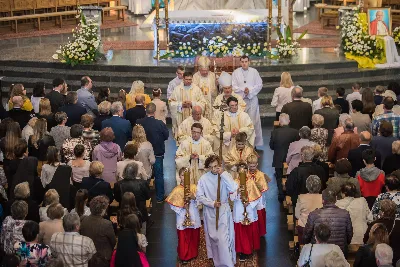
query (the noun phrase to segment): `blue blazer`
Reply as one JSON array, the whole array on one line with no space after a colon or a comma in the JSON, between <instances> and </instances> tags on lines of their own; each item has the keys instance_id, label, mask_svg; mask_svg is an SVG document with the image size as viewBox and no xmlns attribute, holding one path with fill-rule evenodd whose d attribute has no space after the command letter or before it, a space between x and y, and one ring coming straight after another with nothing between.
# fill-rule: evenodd
<instances>
[{"instance_id":1,"label":"blue blazer","mask_svg":"<svg viewBox=\"0 0 400 267\"><path fill-rule=\"evenodd\" d=\"M157 156L163 156L165 153L165 142L168 138L169 137L169 133L168 129L166 125L163 121L155 119L154 117L144 117L146 118L138 119L135 124L139 124L142 125L145 131L147 139L152 145L154 150L154 154Z\"/></svg>"},{"instance_id":2,"label":"blue blazer","mask_svg":"<svg viewBox=\"0 0 400 267\"><path fill-rule=\"evenodd\" d=\"M122 152L127 142L131 139L132 133L132 127L130 122L129 121L118 116L113 116L109 119L107 119L102 122L102 129L106 128L107 127L111 127L113 131L115 136L114 143L118 144L120 147Z\"/></svg>"}]
</instances>

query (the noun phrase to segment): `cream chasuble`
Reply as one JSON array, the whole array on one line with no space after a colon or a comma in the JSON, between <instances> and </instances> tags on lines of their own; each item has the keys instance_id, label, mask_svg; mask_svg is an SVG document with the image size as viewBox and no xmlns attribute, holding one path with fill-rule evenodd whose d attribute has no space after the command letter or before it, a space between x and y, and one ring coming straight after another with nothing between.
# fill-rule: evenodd
<instances>
[{"instance_id":1,"label":"cream chasuble","mask_svg":"<svg viewBox=\"0 0 400 267\"><path fill-rule=\"evenodd\" d=\"M204 96L206 102L206 106L203 110L204 115L207 119L212 120L213 112L213 108L212 108L214 101L215 98L217 97L218 93L216 85L216 78L214 73L210 71L209 70L207 78L202 76L201 76L200 72L195 73L193 77L193 84L197 85L201 90Z\"/></svg>"},{"instance_id":2,"label":"cream chasuble","mask_svg":"<svg viewBox=\"0 0 400 267\"><path fill-rule=\"evenodd\" d=\"M176 87L172 93L171 97L169 99L170 110L173 124L174 137L177 141L178 129L179 125L187 118L191 116L192 110L190 107L186 108L182 107L184 101L192 101L192 107L196 106L200 106L204 111L205 105L206 107L206 102L201 91L199 87L193 84L187 89L185 89L183 83L182 83Z\"/></svg>"},{"instance_id":3,"label":"cream chasuble","mask_svg":"<svg viewBox=\"0 0 400 267\"><path fill-rule=\"evenodd\" d=\"M254 146L255 135L254 130L254 126L248 114L242 111L239 111L235 113L232 113L228 111L225 111L224 122L224 131L223 136L224 148L224 153L227 153L229 148L234 145L234 138L231 133L233 129L237 129L241 132L245 132L247 135L247 140L251 146ZM214 123L217 127L220 125L220 121L214 121Z\"/></svg>"},{"instance_id":4,"label":"cream chasuble","mask_svg":"<svg viewBox=\"0 0 400 267\"><path fill-rule=\"evenodd\" d=\"M232 92L231 96L237 98L238 102L238 106L239 110L244 112L246 108L246 104L242 97L241 96L237 94ZM215 98L213 106L219 106L223 103L226 104L226 100L228 100L224 98L224 93L220 94ZM220 125L220 121L221 111L213 108L213 114L214 112L213 119L214 121L219 122L217 125Z\"/></svg>"},{"instance_id":5,"label":"cream chasuble","mask_svg":"<svg viewBox=\"0 0 400 267\"><path fill-rule=\"evenodd\" d=\"M177 183L180 184L180 179L178 173L179 170L184 167L189 168L190 172L190 176L191 184L196 184L200 178L205 172L204 167L205 161L207 157L213 154L212 148L209 142L205 138L201 137L198 141L194 141L192 138L184 140L177 149L175 161L176 163L176 175ZM193 153L197 153L199 155L198 159L192 159L190 157Z\"/></svg>"},{"instance_id":6,"label":"cream chasuble","mask_svg":"<svg viewBox=\"0 0 400 267\"><path fill-rule=\"evenodd\" d=\"M204 117L201 118L200 121L195 121L192 116L191 116L186 119L179 125L178 132L178 137L177 141L178 145L182 143L183 141L187 139L191 139L191 126L195 123L200 123L203 127L202 136L208 141L209 141L213 149L213 151L217 151L219 147L219 140L214 128L212 124L209 120Z\"/></svg>"},{"instance_id":7,"label":"cream chasuble","mask_svg":"<svg viewBox=\"0 0 400 267\"><path fill-rule=\"evenodd\" d=\"M236 147L236 146L229 148L228 152L223 155L224 162L227 170L230 171L231 175L236 179L237 175L236 165L242 162L246 163L248 155L254 154L256 155L258 154L254 151L253 147L247 146L246 145L242 151L238 151Z\"/></svg>"}]
</instances>

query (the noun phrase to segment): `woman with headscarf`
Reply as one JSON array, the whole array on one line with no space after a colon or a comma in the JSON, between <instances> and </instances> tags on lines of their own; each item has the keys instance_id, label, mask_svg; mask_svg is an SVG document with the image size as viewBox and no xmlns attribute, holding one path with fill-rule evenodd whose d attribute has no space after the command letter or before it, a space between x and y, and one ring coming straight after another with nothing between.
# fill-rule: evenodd
<instances>
[{"instance_id":1,"label":"woman with headscarf","mask_svg":"<svg viewBox=\"0 0 400 267\"><path fill-rule=\"evenodd\" d=\"M135 97L138 95L143 95L145 98L144 106L145 106L151 102L151 100L150 96L144 93L144 84L142 81L138 80L133 82L132 85L130 92L126 95L126 110L127 110L136 106L136 104Z\"/></svg>"}]
</instances>

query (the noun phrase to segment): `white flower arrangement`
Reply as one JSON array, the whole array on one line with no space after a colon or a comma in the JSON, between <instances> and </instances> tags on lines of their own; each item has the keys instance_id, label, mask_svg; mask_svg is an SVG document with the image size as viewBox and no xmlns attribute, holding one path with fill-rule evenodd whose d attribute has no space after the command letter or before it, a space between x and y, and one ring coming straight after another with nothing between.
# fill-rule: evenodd
<instances>
[{"instance_id":1,"label":"white flower arrangement","mask_svg":"<svg viewBox=\"0 0 400 267\"><path fill-rule=\"evenodd\" d=\"M299 48L300 48L300 44L298 41L302 39L308 31L303 32L297 39L293 38L292 39L292 35L290 27L288 27L290 26L286 27L285 38L282 34L279 30L280 29L277 30L278 36L276 48L278 52L278 57L281 58L290 58L295 55L296 55Z\"/></svg>"},{"instance_id":2,"label":"white flower arrangement","mask_svg":"<svg viewBox=\"0 0 400 267\"><path fill-rule=\"evenodd\" d=\"M392 36L397 46L400 46L400 27L396 27L393 31Z\"/></svg>"},{"instance_id":3,"label":"white flower arrangement","mask_svg":"<svg viewBox=\"0 0 400 267\"><path fill-rule=\"evenodd\" d=\"M365 56L372 59L374 58L378 58L381 53L382 53L383 49L378 43L375 36L370 36L367 32L368 27L367 23L364 18L366 16L362 16L357 7L351 11L346 11L343 15L340 23L341 33L341 39L342 45L344 52L349 53L356 56Z\"/></svg>"},{"instance_id":4,"label":"white flower arrangement","mask_svg":"<svg viewBox=\"0 0 400 267\"><path fill-rule=\"evenodd\" d=\"M203 45L201 49L202 51L207 50L211 56L219 57L223 57L227 55L230 55L232 51L232 46L231 42L232 40L232 36L227 36L225 40L223 38L219 36L215 36L210 39L204 38L203 39L202 45Z\"/></svg>"},{"instance_id":5,"label":"white flower arrangement","mask_svg":"<svg viewBox=\"0 0 400 267\"><path fill-rule=\"evenodd\" d=\"M72 30L73 34L73 39L66 44L61 46L52 57L54 59L73 66L80 64L85 64L90 63L94 61L98 58L100 54L99 50L100 46L100 40L98 35L99 27L98 23L93 19L86 19L80 9L77 17L80 17L80 21L77 27Z\"/></svg>"}]
</instances>

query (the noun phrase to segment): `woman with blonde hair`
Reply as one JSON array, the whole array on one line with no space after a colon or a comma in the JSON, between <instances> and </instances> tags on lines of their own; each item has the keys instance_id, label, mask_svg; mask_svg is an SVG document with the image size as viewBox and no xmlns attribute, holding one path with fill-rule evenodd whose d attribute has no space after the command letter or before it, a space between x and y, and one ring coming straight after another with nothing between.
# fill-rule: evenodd
<instances>
[{"instance_id":1,"label":"woman with blonde hair","mask_svg":"<svg viewBox=\"0 0 400 267\"><path fill-rule=\"evenodd\" d=\"M133 127L132 135L132 139L133 141L127 143L136 144L138 148L138 151L134 159L143 163L143 166L147 174L147 179L151 177L152 171L152 166L155 162L155 157L153 148L151 143L147 141L146 134L144 129L141 125L137 125Z\"/></svg>"},{"instance_id":2,"label":"woman with blonde hair","mask_svg":"<svg viewBox=\"0 0 400 267\"><path fill-rule=\"evenodd\" d=\"M27 142L29 141L29 137L34 133L33 129L35 125L38 118L36 117L34 117L30 119L28 123L22 130L22 138L24 138Z\"/></svg>"},{"instance_id":3,"label":"woman with blonde hair","mask_svg":"<svg viewBox=\"0 0 400 267\"><path fill-rule=\"evenodd\" d=\"M28 145L29 155L36 157L39 161L38 170L40 174L42 164L46 161L46 156L48 147L55 146L55 142L53 137L47 133L47 124L46 119L42 118L38 119L34 127L34 134L29 137Z\"/></svg>"},{"instance_id":4,"label":"woman with blonde hair","mask_svg":"<svg viewBox=\"0 0 400 267\"><path fill-rule=\"evenodd\" d=\"M23 100L23 104L21 107L22 110L31 111L32 111L33 107L32 103L26 95L26 90L22 84L16 84L12 86L11 94L10 95L10 99L8 103L8 107L10 111L13 107L13 105L12 100L14 96L21 96Z\"/></svg>"},{"instance_id":5,"label":"woman with blonde hair","mask_svg":"<svg viewBox=\"0 0 400 267\"><path fill-rule=\"evenodd\" d=\"M204 116L211 121L213 112L212 107L214 100L218 96L218 91L216 85L216 77L214 73L209 70L211 62L209 58L205 56L201 56L198 60L197 65L198 63L198 70L193 76L193 84L197 85L201 90L206 101L206 105L204 111Z\"/></svg>"},{"instance_id":6,"label":"woman with blonde hair","mask_svg":"<svg viewBox=\"0 0 400 267\"><path fill-rule=\"evenodd\" d=\"M130 92L126 95L126 110L127 110L136 106L135 97L138 95L143 95L145 98L144 106L145 106L151 102L151 100L150 96L144 93L144 84L142 81L138 80L133 82L132 85Z\"/></svg>"},{"instance_id":7,"label":"woman with blonde hair","mask_svg":"<svg viewBox=\"0 0 400 267\"><path fill-rule=\"evenodd\" d=\"M272 107L276 107L276 119L278 122L281 111L281 110L283 106L284 105L292 101L292 99L291 92L294 86L290 73L286 72L282 72L281 77L280 85L279 87L275 89L271 104Z\"/></svg>"},{"instance_id":8,"label":"woman with blonde hair","mask_svg":"<svg viewBox=\"0 0 400 267\"><path fill-rule=\"evenodd\" d=\"M57 124L55 120L54 115L51 110L51 105L49 99L45 98L42 98L39 103L39 113L36 114L36 116L39 120L41 118L46 119L47 123L47 131L50 132L52 127L56 126Z\"/></svg>"},{"instance_id":9,"label":"woman with blonde hair","mask_svg":"<svg viewBox=\"0 0 400 267\"><path fill-rule=\"evenodd\" d=\"M324 118L324 122L322 126L324 128L328 130L328 134L327 145L328 147L331 143L335 128L338 126L339 116L340 115L338 110L334 108L333 101L331 96L326 95L322 97L321 102L321 109L316 110L314 114L318 114L323 116Z\"/></svg>"}]
</instances>

